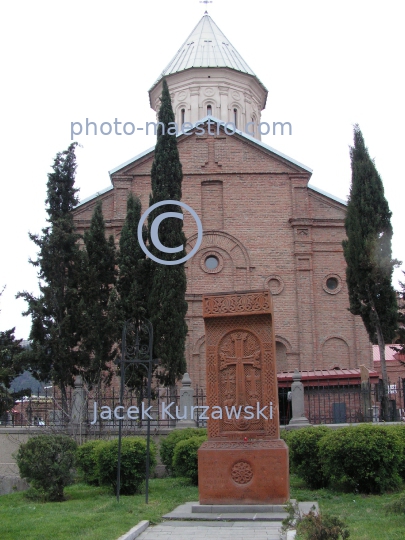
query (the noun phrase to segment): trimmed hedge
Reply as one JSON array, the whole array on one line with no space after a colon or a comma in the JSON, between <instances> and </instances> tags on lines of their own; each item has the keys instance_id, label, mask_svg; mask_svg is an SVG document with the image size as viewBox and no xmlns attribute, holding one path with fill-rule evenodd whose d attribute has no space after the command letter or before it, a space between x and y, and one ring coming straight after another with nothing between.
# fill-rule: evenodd
<instances>
[{"instance_id":1,"label":"trimmed hedge","mask_svg":"<svg viewBox=\"0 0 405 540\"><path fill-rule=\"evenodd\" d=\"M402 451L401 455L399 459L399 465L398 472L401 477L405 482L405 425L391 425L386 427L399 438L402 447Z\"/></svg>"},{"instance_id":2,"label":"trimmed hedge","mask_svg":"<svg viewBox=\"0 0 405 540\"><path fill-rule=\"evenodd\" d=\"M372 493L380 494L388 490L396 489L400 484L400 477L398 473L402 450L401 442L398 436L389 427L369 425L365 424L360 426L343 428L331 431L319 441L319 456L322 463L322 469L324 474L328 479L331 487L349 492Z\"/></svg>"},{"instance_id":3,"label":"trimmed hedge","mask_svg":"<svg viewBox=\"0 0 405 540\"><path fill-rule=\"evenodd\" d=\"M84 482L90 485L99 485L98 464L96 448L103 444L104 440L94 440L87 442L78 447L76 454L76 465Z\"/></svg>"},{"instance_id":4,"label":"trimmed hedge","mask_svg":"<svg viewBox=\"0 0 405 540\"><path fill-rule=\"evenodd\" d=\"M142 437L122 437L121 454L121 471L120 494L127 495L132 495L139 492L140 488L146 477L146 439ZM97 445L94 450L97 458L98 470L98 477L100 485L109 485L115 492L117 487L118 447L118 439L114 439ZM154 442L150 440L150 473L152 473L156 465L156 448Z\"/></svg>"},{"instance_id":5,"label":"trimmed hedge","mask_svg":"<svg viewBox=\"0 0 405 540\"><path fill-rule=\"evenodd\" d=\"M17 452L16 457L17 464L20 472L20 476L28 481L32 487L29 491L29 495L51 501L64 501L64 487L73 483L77 444L72 438L64 435L39 435L29 439L26 443L21 444Z\"/></svg>"},{"instance_id":6,"label":"trimmed hedge","mask_svg":"<svg viewBox=\"0 0 405 540\"><path fill-rule=\"evenodd\" d=\"M184 440L197 436L207 435L207 430L204 428L188 428L182 429L173 430L162 442L160 446L160 455L162 463L165 465L166 469L169 474L173 474L174 473L172 464L175 447L178 442Z\"/></svg>"},{"instance_id":7,"label":"trimmed hedge","mask_svg":"<svg viewBox=\"0 0 405 540\"><path fill-rule=\"evenodd\" d=\"M328 479L325 475L322 466L322 459L320 455L318 443L325 437L331 433L331 429L324 426L308 427L290 431L284 438L289 448L291 469L302 478L304 479L308 487L315 489L325 487L328 483Z\"/></svg>"},{"instance_id":8,"label":"trimmed hedge","mask_svg":"<svg viewBox=\"0 0 405 540\"><path fill-rule=\"evenodd\" d=\"M198 450L203 442L207 440L207 435L197 437L195 436L178 442L175 447L174 452L172 466L176 475L189 478L194 485L198 485Z\"/></svg>"}]
</instances>

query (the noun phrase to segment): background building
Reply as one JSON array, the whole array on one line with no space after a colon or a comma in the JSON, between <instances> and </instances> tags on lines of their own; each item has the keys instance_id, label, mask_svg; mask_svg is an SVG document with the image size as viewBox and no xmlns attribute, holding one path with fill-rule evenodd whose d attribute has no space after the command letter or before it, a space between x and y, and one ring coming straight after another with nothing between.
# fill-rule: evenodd
<instances>
[{"instance_id":1,"label":"background building","mask_svg":"<svg viewBox=\"0 0 405 540\"><path fill-rule=\"evenodd\" d=\"M187 366L194 385L205 387L205 343L202 313L202 293L269 288L274 304L278 372L316 371L328 381L330 369L356 370L360 376L359 365L373 369L372 348L362 321L348 311L349 301L345 278L345 262L341 243L345 237L344 220L346 209L345 202L308 184L312 169L260 142L259 127L261 111L266 105L267 89L206 13L149 91L151 107L158 111L162 78L167 77L177 124L200 121L200 129L178 135L178 146L183 169L183 201L192 207L201 218L204 231L203 241L197 254L186 263L188 314ZM80 203L74 211L74 218L80 234L88 229L95 204L101 199L108 235L113 234L117 242L125 218L127 196L130 191L139 196L144 211L149 205L150 175L154 152L152 148L110 171L111 186ZM196 241L196 228L191 216L185 214L184 228L189 252ZM232 135L225 133L223 123L234 123L239 131Z\"/></svg>"}]
</instances>

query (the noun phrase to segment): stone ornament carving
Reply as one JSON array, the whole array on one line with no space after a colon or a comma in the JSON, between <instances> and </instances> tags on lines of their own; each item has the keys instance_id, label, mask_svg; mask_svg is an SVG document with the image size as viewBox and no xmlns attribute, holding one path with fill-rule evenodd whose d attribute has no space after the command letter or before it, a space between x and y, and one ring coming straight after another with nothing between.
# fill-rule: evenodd
<instances>
[{"instance_id":1,"label":"stone ornament carving","mask_svg":"<svg viewBox=\"0 0 405 540\"><path fill-rule=\"evenodd\" d=\"M288 449L284 441L279 439L279 424L278 397L272 303L271 295L268 290L203 295L203 308L206 344L207 366L207 405L211 412L208 416L208 438L198 450L199 498L201 504L284 504L289 498Z\"/></svg>"},{"instance_id":2,"label":"stone ornament carving","mask_svg":"<svg viewBox=\"0 0 405 540\"><path fill-rule=\"evenodd\" d=\"M264 441L253 439L249 440L243 442L243 444L240 440L236 441L206 441L204 444L205 448L213 449L224 448L232 450L233 449L240 449L242 444L248 449L269 448L284 448L284 443L280 440L268 440Z\"/></svg>"},{"instance_id":3,"label":"stone ornament carving","mask_svg":"<svg viewBox=\"0 0 405 540\"><path fill-rule=\"evenodd\" d=\"M238 484L247 484L252 480L253 476L253 471L251 465L246 461L237 461L233 466L231 470L231 476L233 481Z\"/></svg>"},{"instance_id":4,"label":"stone ornament carving","mask_svg":"<svg viewBox=\"0 0 405 540\"><path fill-rule=\"evenodd\" d=\"M203 308L206 330L207 376L207 404L210 408L219 407L224 411L222 417L212 418L208 421L208 430L210 438L220 438L242 440L246 434L250 437L265 437L269 439L278 437L278 402L277 383L275 375L275 358L272 332L271 300L269 291L203 296ZM227 409L241 410L240 414L229 417L226 413ZM257 409L265 406L266 414L258 414ZM250 411L245 411L245 407L250 407ZM227 316L234 315L233 319Z\"/></svg>"},{"instance_id":5,"label":"stone ornament carving","mask_svg":"<svg viewBox=\"0 0 405 540\"><path fill-rule=\"evenodd\" d=\"M185 99L187 94L185 91L180 91L177 96L179 101L181 101Z\"/></svg>"},{"instance_id":6,"label":"stone ornament carving","mask_svg":"<svg viewBox=\"0 0 405 540\"><path fill-rule=\"evenodd\" d=\"M231 408L233 405L237 408L251 405L254 409L257 403L262 403L261 378L261 359L262 355L259 340L250 332L242 331L228 334L221 342L219 346L220 374L220 386L221 390L220 401L220 406ZM263 423L260 419L246 419L243 414L240 418L224 419L222 428L224 432L229 430L234 431L235 429L244 431L264 428Z\"/></svg>"},{"instance_id":7,"label":"stone ornament carving","mask_svg":"<svg viewBox=\"0 0 405 540\"><path fill-rule=\"evenodd\" d=\"M240 95L239 92L235 91L232 93L232 97L236 100L239 100L240 99Z\"/></svg>"},{"instance_id":8,"label":"stone ornament carving","mask_svg":"<svg viewBox=\"0 0 405 540\"><path fill-rule=\"evenodd\" d=\"M209 97L213 96L215 92L213 88L207 88L204 90L204 94L208 97Z\"/></svg>"},{"instance_id":9,"label":"stone ornament carving","mask_svg":"<svg viewBox=\"0 0 405 540\"><path fill-rule=\"evenodd\" d=\"M245 293L230 295L206 296L203 300L203 318L214 317L220 315L239 315L257 313L270 313L270 302L267 290L267 295L262 293Z\"/></svg>"}]
</instances>

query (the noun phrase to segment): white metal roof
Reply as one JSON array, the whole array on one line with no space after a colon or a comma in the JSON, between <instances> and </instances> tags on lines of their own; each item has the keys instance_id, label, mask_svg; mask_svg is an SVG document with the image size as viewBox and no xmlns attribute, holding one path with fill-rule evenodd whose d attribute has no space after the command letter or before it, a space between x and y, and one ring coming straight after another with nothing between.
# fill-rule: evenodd
<instances>
[{"instance_id":1,"label":"white metal roof","mask_svg":"<svg viewBox=\"0 0 405 540\"><path fill-rule=\"evenodd\" d=\"M218 27L206 11L202 18L185 41L169 64L163 71L153 85L152 88L165 76L191 68L204 67L227 67L253 76L257 78L255 74Z\"/></svg>"},{"instance_id":2,"label":"white metal roof","mask_svg":"<svg viewBox=\"0 0 405 540\"><path fill-rule=\"evenodd\" d=\"M344 200L325 191L313 185L308 183L308 188L325 196L337 202L346 206L347 206L348 202Z\"/></svg>"},{"instance_id":3,"label":"white metal roof","mask_svg":"<svg viewBox=\"0 0 405 540\"><path fill-rule=\"evenodd\" d=\"M75 207L76 208L92 200L109 191L113 190L113 185L111 185L107 187L100 190L96 193L91 195L92 196L87 197L78 203Z\"/></svg>"}]
</instances>

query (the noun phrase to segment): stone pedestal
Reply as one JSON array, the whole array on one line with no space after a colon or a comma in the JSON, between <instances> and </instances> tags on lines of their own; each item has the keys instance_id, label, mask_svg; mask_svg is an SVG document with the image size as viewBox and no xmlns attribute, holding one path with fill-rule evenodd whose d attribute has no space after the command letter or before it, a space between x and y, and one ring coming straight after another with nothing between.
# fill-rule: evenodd
<instances>
[{"instance_id":1,"label":"stone pedestal","mask_svg":"<svg viewBox=\"0 0 405 540\"><path fill-rule=\"evenodd\" d=\"M246 505L263 504L284 504L289 498L289 484L288 449L284 441L280 440L254 440L245 442L206 441L199 449L199 482L200 504L242 504Z\"/></svg>"},{"instance_id":2,"label":"stone pedestal","mask_svg":"<svg viewBox=\"0 0 405 540\"><path fill-rule=\"evenodd\" d=\"M201 446L198 454L200 504L283 504L289 499L289 482L288 449L284 441L279 439L279 421L277 375L275 360L275 346L271 298L268 291L255 291L243 293L203 295L203 314L206 333L206 347L207 369L208 441Z\"/></svg>"}]
</instances>

